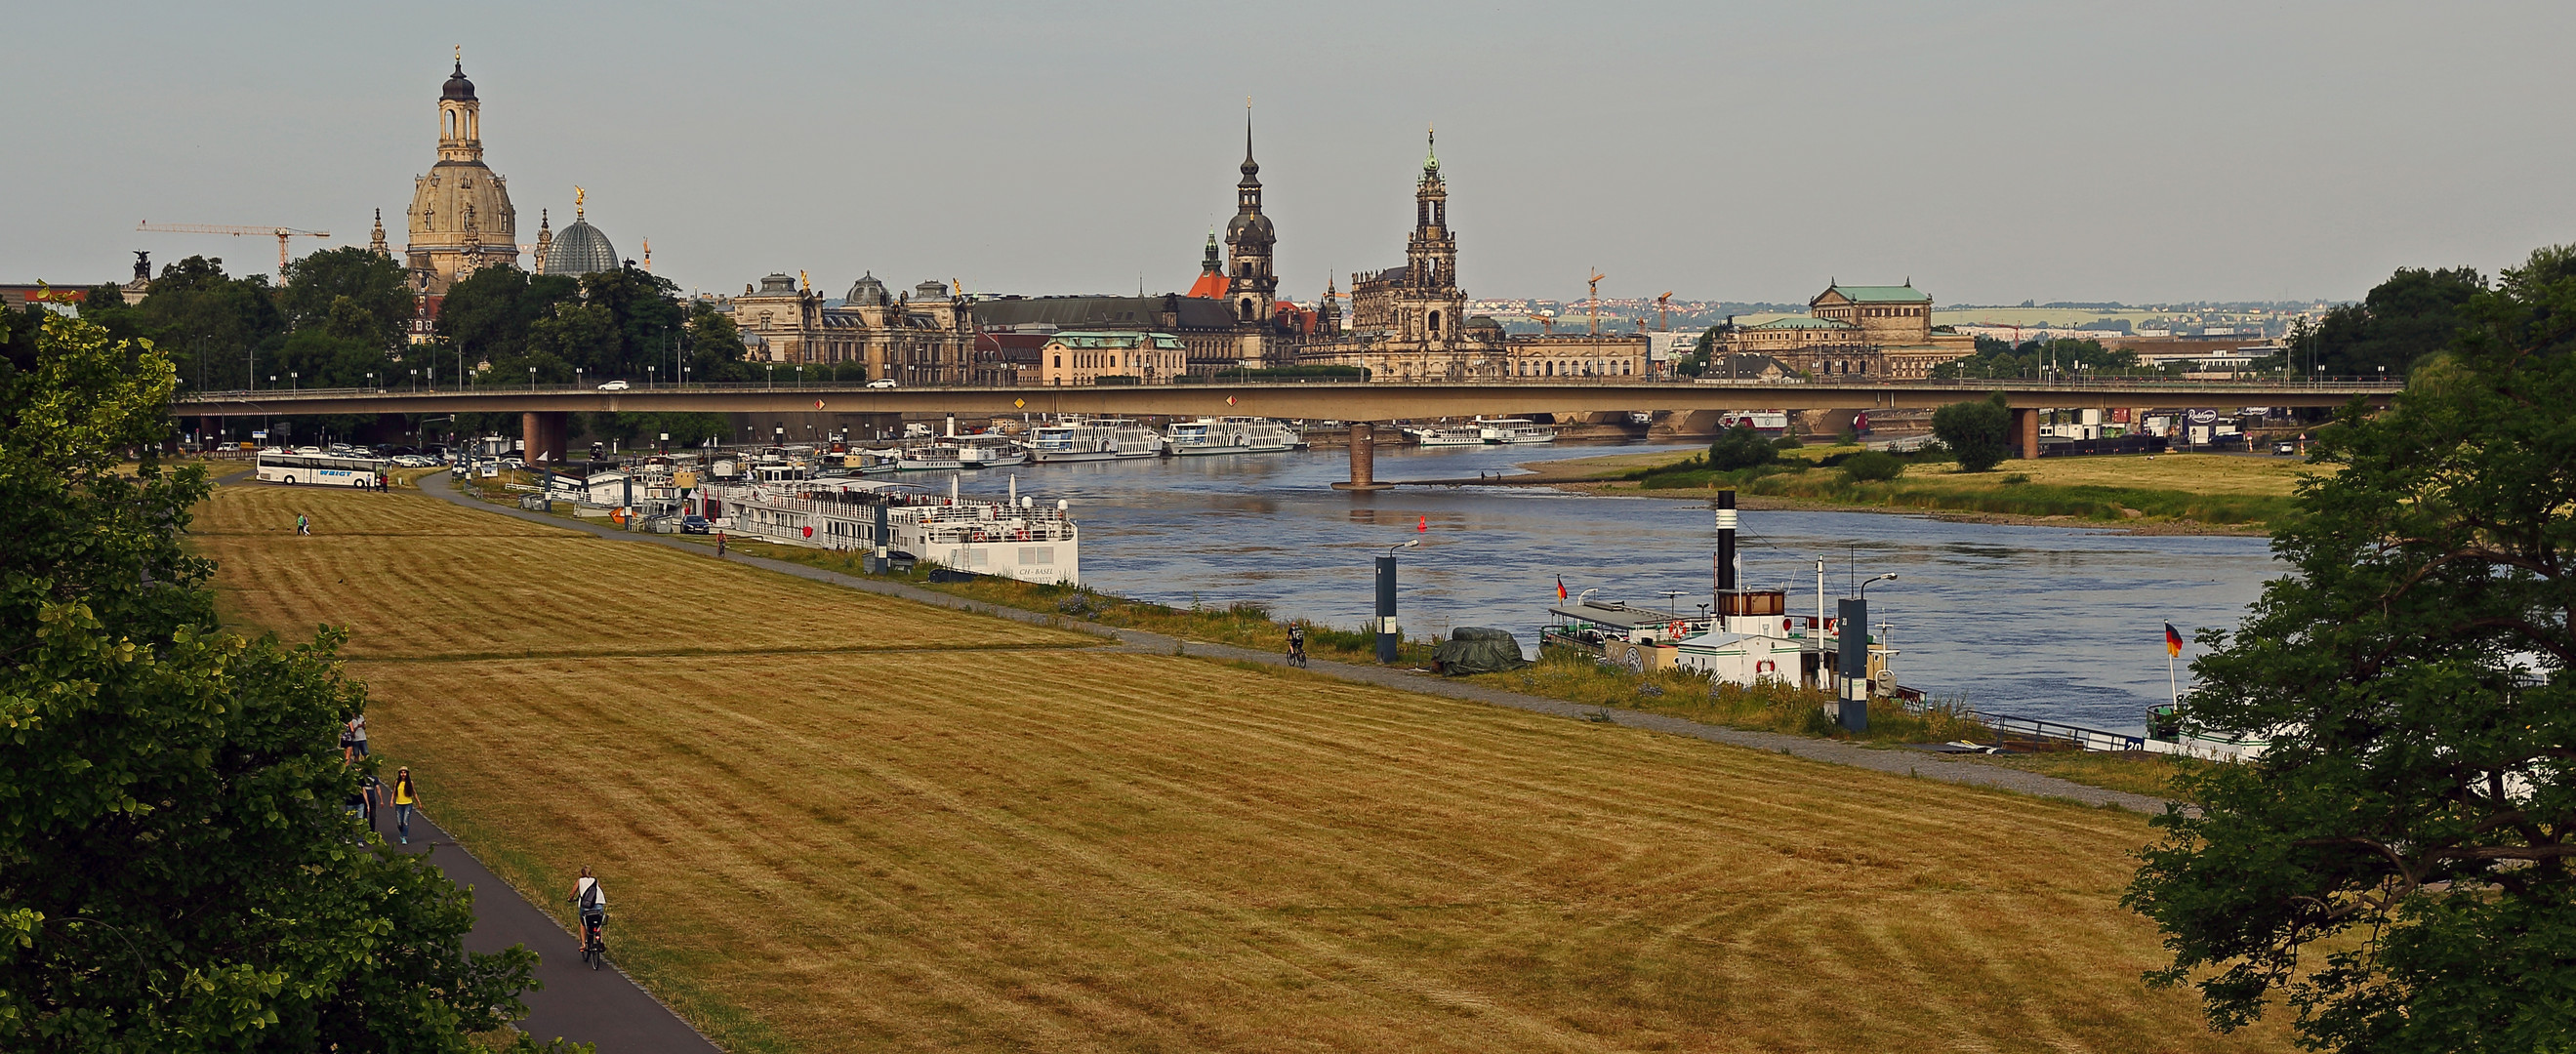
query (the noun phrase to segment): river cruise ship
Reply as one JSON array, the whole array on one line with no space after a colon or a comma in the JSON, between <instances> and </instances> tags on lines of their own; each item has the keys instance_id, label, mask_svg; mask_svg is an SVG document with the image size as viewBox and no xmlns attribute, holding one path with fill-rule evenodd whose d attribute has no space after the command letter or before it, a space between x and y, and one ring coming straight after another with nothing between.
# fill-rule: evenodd
<instances>
[{"instance_id":1,"label":"river cruise ship","mask_svg":"<svg viewBox=\"0 0 2576 1054\"><path fill-rule=\"evenodd\" d=\"M952 440L917 444L905 447L898 456L897 467L902 472L928 471L956 471L964 468L963 452Z\"/></svg>"},{"instance_id":2,"label":"river cruise ship","mask_svg":"<svg viewBox=\"0 0 2576 1054\"><path fill-rule=\"evenodd\" d=\"M1032 428L1029 444L1031 460L1041 463L1092 461L1159 456L1163 450L1163 436L1132 420L1071 421Z\"/></svg>"},{"instance_id":3,"label":"river cruise ship","mask_svg":"<svg viewBox=\"0 0 2576 1054\"><path fill-rule=\"evenodd\" d=\"M1483 445L1486 441L1481 427L1475 424L1453 425L1445 424L1411 430L1419 445L1426 447L1469 446Z\"/></svg>"},{"instance_id":4,"label":"river cruise ship","mask_svg":"<svg viewBox=\"0 0 2576 1054\"><path fill-rule=\"evenodd\" d=\"M1046 503L1018 494L1015 478L1007 500L960 497L952 477L950 493L940 496L913 484L885 480L840 478L761 485L718 485L706 487L704 513L723 517L718 525L730 534L794 546L881 554L898 565L929 562L951 569L1044 584L1079 585L1079 533L1065 501Z\"/></svg>"},{"instance_id":5,"label":"river cruise ship","mask_svg":"<svg viewBox=\"0 0 2576 1054\"><path fill-rule=\"evenodd\" d=\"M1527 420L1515 418L1493 419L1478 418L1476 422L1483 442L1493 444L1537 444L1552 443L1556 437L1551 427Z\"/></svg>"},{"instance_id":6,"label":"river cruise ship","mask_svg":"<svg viewBox=\"0 0 2576 1054\"><path fill-rule=\"evenodd\" d=\"M1294 449L1300 441L1296 433L1280 422L1263 418L1226 417L1222 418L1202 418L1192 422L1177 422L1169 426L1167 448L1170 453L1181 456L1282 452Z\"/></svg>"},{"instance_id":7,"label":"river cruise ship","mask_svg":"<svg viewBox=\"0 0 2576 1054\"><path fill-rule=\"evenodd\" d=\"M1017 442L1005 436L989 434L979 434L957 437L948 441L957 447L961 466L970 469L1009 467L1026 463L1029 458L1028 452Z\"/></svg>"}]
</instances>

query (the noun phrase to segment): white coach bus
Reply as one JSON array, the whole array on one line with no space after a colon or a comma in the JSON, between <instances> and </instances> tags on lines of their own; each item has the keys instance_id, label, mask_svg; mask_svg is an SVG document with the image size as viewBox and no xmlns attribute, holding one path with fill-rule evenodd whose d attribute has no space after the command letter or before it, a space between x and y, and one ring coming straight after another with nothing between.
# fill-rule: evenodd
<instances>
[{"instance_id":1,"label":"white coach bus","mask_svg":"<svg viewBox=\"0 0 2576 1054\"><path fill-rule=\"evenodd\" d=\"M299 454L264 450L257 456L257 477L260 481L289 484L314 484L353 487L370 487L388 464L387 460L351 456Z\"/></svg>"}]
</instances>

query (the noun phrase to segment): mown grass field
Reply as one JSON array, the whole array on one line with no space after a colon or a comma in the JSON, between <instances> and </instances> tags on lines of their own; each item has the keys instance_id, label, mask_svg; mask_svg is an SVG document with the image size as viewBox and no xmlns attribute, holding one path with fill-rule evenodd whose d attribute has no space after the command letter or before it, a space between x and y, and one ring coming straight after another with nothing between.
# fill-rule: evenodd
<instances>
[{"instance_id":1,"label":"mown grass field","mask_svg":"<svg viewBox=\"0 0 2576 1054\"><path fill-rule=\"evenodd\" d=\"M2019 517L2163 523L2181 521L2235 527L2260 526L2287 514L2300 477L2317 469L2296 458L2190 454L2009 460L1987 473L1961 473L1950 462L1910 464L1896 480L1856 483L1834 469L1817 468L1747 477L1684 467L1662 472L1631 462L1601 466L1591 478L1623 477L1592 484L1597 490L1677 497L1732 486L1747 494L1851 506L1984 513ZM1785 461L1793 467L1857 448L1833 447L1796 450ZM1666 455L1665 465L1680 465L1688 459Z\"/></svg>"},{"instance_id":2,"label":"mown grass field","mask_svg":"<svg viewBox=\"0 0 2576 1054\"><path fill-rule=\"evenodd\" d=\"M1189 658L1110 651L1076 636L797 582L639 545L500 531L509 522L411 495L311 495L316 520L353 530L367 501L399 509L367 557L386 564L369 603L439 627L497 619L549 636L536 657L486 658L489 641L410 640L400 661L352 661L374 694L370 720L379 757L415 768L430 812L548 908L583 863L606 874L618 908L610 937L621 963L731 1050L1758 1050L2195 1051L2288 1049L2277 1027L2225 1038L2205 1032L2189 994L2145 989L2137 975L2160 962L2152 929L2115 903L2149 830L2138 816L1848 769L1688 740ZM347 561L280 531L224 535L228 613L288 633L349 608L349 586L315 571L261 570ZM701 654L596 655L588 636L609 621L635 625L615 641L685 637ZM207 521L254 520L259 488L225 488ZM778 640L866 640L870 646L782 656ZM851 627L936 626L933 636Z\"/></svg>"}]
</instances>

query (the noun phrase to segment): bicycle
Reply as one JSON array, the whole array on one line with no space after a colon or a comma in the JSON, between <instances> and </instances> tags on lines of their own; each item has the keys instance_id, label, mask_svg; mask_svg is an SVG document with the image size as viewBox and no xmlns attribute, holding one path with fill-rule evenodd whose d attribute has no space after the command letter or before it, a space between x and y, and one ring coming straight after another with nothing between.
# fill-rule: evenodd
<instances>
[{"instance_id":1,"label":"bicycle","mask_svg":"<svg viewBox=\"0 0 2576 1054\"><path fill-rule=\"evenodd\" d=\"M1289 665L1302 669L1307 667L1307 655L1301 648L1293 648L1286 653L1284 661Z\"/></svg>"},{"instance_id":2,"label":"bicycle","mask_svg":"<svg viewBox=\"0 0 2576 1054\"><path fill-rule=\"evenodd\" d=\"M580 923L583 928L582 961L586 963L596 972L604 963L606 951L603 934L606 911L580 913ZM574 898L567 898L570 903Z\"/></svg>"}]
</instances>

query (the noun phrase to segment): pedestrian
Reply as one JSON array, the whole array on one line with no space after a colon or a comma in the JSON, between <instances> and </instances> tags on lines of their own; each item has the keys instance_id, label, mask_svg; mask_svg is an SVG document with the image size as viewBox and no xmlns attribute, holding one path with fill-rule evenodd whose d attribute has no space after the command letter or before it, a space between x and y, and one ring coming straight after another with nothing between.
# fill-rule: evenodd
<instances>
[{"instance_id":1,"label":"pedestrian","mask_svg":"<svg viewBox=\"0 0 2576 1054\"><path fill-rule=\"evenodd\" d=\"M355 735L351 726L345 722L338 738L338 747L342 750L344 765L352 762L355 739Z\"/></svg>"},{"instance_id":2,"label":"pedestrian","mask_svg":"<svg viewBox=\"0 0 2576 1054\"><path fill-rule=\"evenodd\" d=\"M368 774L362 777L361 784L364 818L371 832L377 830L377 808L384 795L382 784L374 775Z\"/></svg>"},{"instance_id":3,"label":"pedestrian","mask_svg":"<svg viewBox=\"0 0 2576 1054\"><path fill-rule=\"evenodd\" d=\"M725 555L726 545L726 537L724 532L718 531L716 535L716 554L720 559Z\"/></svg>"},{"instance_id":4,"label":"pedestrian","mask_svg":"<svg viewBox=\"0 0 2576 1054\"><path fill-rule=\"evenodd\" d=\"M392 787L392 800L396 813L398 836L401 844L408 845L408 822L413 809L418 803L418 793L407 767L398 768Z\"/></svg>"},{"instance_id":5,"label":"pedestrian","mask_svg":"<svg viewBox=\"0 0 2576 1054\"><path fill-rule=\"evenodd\" d=\"M296 519L295 528L296 534L300 536L311 534L308 517L303 514L299 514Z\"/></svg>"},{"instance_id":6,"label":"pedestrian","mask_svg":"<svg viewBox=\"0 0 2576 1054\"><path fill-rule=\"evenodd\" d=\"M365 718L362 712L347 721L348 737L348 750L344 752L344 761L352 761L369 755Z\"/></svg>"}]
</instances>

